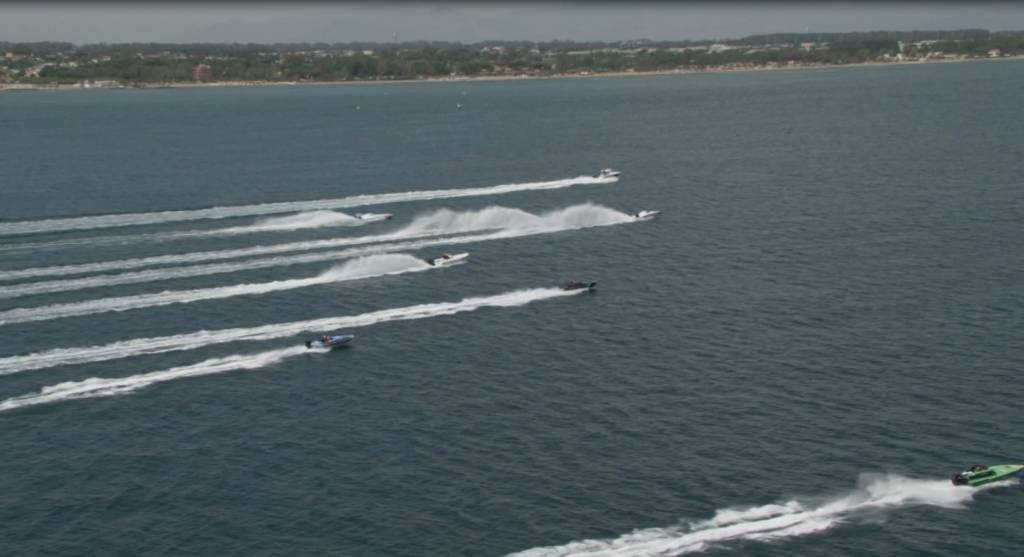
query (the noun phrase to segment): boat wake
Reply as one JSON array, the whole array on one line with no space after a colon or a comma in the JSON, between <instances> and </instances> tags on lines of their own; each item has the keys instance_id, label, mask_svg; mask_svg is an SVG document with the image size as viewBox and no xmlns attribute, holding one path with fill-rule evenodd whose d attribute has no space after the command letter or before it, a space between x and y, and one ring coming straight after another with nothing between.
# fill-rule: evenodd
<instances>
[{"instance_id":1,"label":"boat wake","mask_svg":"<svg viewBox=\"0 0 1024 557\"><path fill-rule=\"evenodd\" d=\"M195 364L121 378L91 378L80 381L71 381L45 387L38 393L11 398L0 402L0 412L42 404L79 399L126 394L157 383L174 380L239 370L249 370L262 368L279 362L287 358L307 353L306 346L298 346L248 355L237 355L206 360Z\"/></svg>"},{"instance_id":2,"label":"boat wake","mask_svg":"<svg viewBox=\"0 0 1024 557\"><path fill-rule=\"evenodd\" d=\"M332 227L353 227L383 220L379 218L359 218L339 212L327 211L313 211L291 215L261 219L252 224L207 230L193 230L139 234L128 234L60 240L45 242L14 243L0 247L0 252L20 252L83 247L93 247L135 244L143 242L159 242L176 240L231 236L256 233L293 231Z\"/></svg>"},{"instance_id":3,"label":"boat wake","mask_svg":"<svg viewBox=\"0 0 1024 557\"><path fill-rule=\"evenodd\" d=\"M332 211L312 211L291 215L265 218L248 225L238 226L215 230L205 231L192 231L212 235L232 235L267 232L286 231L330 227L360 226L369 222L344 213Z\"/></svg>"},{"instance_id":4,"label":"boat wake","mask_svg":"<svg viewBox=\"0 0 1024 557\"><path fill-rule=\"evenodd\" d=\"M0 311L0 326L19 323L48 320L110 312L119 312L137 309L226 298L238 296L252 295L303 288L331 283L429 270L435 268L421 259L405 254L382 254L363 257L337 266L315 277L187 290L171 290L155 293L97 299L78 302L15 309Z\"/></svg>"},{"instance_id":5,"label":"boat wake","mask_svg":"<svg viewBox=\"0 0 1024 557\"><path fill-rule=\"evenodd\" d=\"M862 474L856 489L845 495L816 504L793 500L785 503L738 509L722 509L708 520L673 527L641 529L614 539L576 541L564 545L536 548L513 554L517 557L638 557L653 556L666 557L698 552L739 542L765 542L797 537L823 531L866 513L924 505L960 509L982 490L954 486L947 480L930 480L914 479L892 474ZM1015 483L1015 481L989 484L985 489Z\"/></svg>"},{"instance_id":6,"label":"boat wake","mask_svg":"<svg viewBox=\"0 0 1024 557\"><path fill-rule=\"evenodd\" d=\"M203 209L105 215L7 222L0 222L0 236L6 236L144 225L200 220L336 209L404 202L496 195L525 191L557 189L586 184L607 184L616 182L618 178L596 178L589 175L543 182L515 183L484 187L412 191L395 193L360 195L330 199L216 207Z\"/></svg>"},{"instance_id":7,"label":"boat wake","mask_svg":"<svg viewBox=\"0 0 1024 557\"><path fill-rule=\"evenodd\" d=\"M161 268L108 275L98 275L81 278L41 281L0 287L0 298L12 298L29 295L154 281L253 270L270 267L330 261L370 254L418 249L449 244L464 244L579 229L637 222L626 214L597 205L584 204L554 211L539 216L517 210L497 207L471 212L483 217L472 222L472 226L489 227L491 222L485 215L505 219L510 212L520 217L515 226L483 234L454 235L437 235L423 231L458 213L438 211L445 216L437 219L437 214L425 217L426 223L418 224L416 234L429 236L425 239L387 244L376 244L366 247L332 251L324 251L234 262ZM7 274L24 273L32 270L8 271ZM0 281L4 278L4 272L0 272ZM275 246L265 246L280 251Z\"/></svg>"},{"instance_id":8,"label":"boat wake","mask_svg":"<svg viewBox=\"0 0 1024 557\"><path fill-rule=\"evenodd\" d=\"M82 274L118 270L122 271L151 266L197 263L208 261L303 251L321 250L346 246L360 245L490 230L525 231L544 232L630 222L635 219L623 213L592 204L583 204L541 215L534 215L521 210L502 207L490 207L475 211L456 212L444 209L416 218L407 226L393 233L345 238L286 243L235 249L194 252L79 264L0 271L0 282L40 277Z\"/></svg>"},{"instance_id":9,"label":"boat wake","mask_svg":"<svg viewBox=\"0 0 1024 557\"><path fill-rule=\"evenodd\" d=\"M316 332L346 328L364 327L385 322L421 319L473 311L490 307L516 307L539 301L580 294L585 290L565 291L559 288L539 288L513 291L491 296L466 298L460 301L424 304L383 310L351 316L330 317L305 321L271 324L254 327L216 330L205 330L170 336L133 339L95 346L53 349L25 355L0 358L0 376L58 366L98 362L149 354L188 350L229 342L266 340L290 337L305 332Z\"/></svg>"}]
</instances>

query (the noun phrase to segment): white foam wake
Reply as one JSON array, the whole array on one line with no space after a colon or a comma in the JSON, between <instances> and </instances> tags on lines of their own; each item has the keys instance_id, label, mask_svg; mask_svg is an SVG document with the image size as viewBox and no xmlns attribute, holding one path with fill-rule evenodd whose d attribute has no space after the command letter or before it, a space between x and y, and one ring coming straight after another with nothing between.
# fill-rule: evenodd
<instances>
[{"instance_id":1,"label":"white foam wake","mask_svg":"<svg viewBox=\"0 0 1024 557\"><path fill-rule=\"evenodd\" d=\"M151 307L189 303L247 295L255 295L344 281L421 271L437 268L418 258L405 254L382 254L369 256L341 264L315 277L187 290L171 290L155 293L97 299L78 302L15 309L0 311L0 326L5 325L111 312L118 312Z\"/></svg>"},{"instance_id":2,"label":"white foam wake","mask_svg":"<svg viewBox=\"0 0 1024 557\"><path fill-rule=\"evenodd\" d=\"M71 381L45 387L38 393L11 398L0 402L0 412L42 404L78 399L109 396L129 393L157 383L186 378L246 369L247 370L258 369L307 352L306 346L297 346L247 355L237 355L206 360L195 364L121 378L101 378L95 377L79 381Z\"/></svg>"},{"instance_id":3,"label":"white foam wake","mask_svg":"<svg viewBox=\"0 0 1024 557\"><path fill-rule=\"evenodd\" d=\"M367 326L390 321L421 319L472 311L489 307L516 307L543 300L579 294L585 290L564 291L559 288L539 288L513 291L491 296L467 298L457 302L431 303L383 310L351 316L330 317L305 321L271 324L254 327L203 331L162 337L142 338L116 342L104 345L54 349L26 355L0 358L0 375L4 375L64 365L72 365L112 360L142 355L187 350L229 342L263 340L289 337L304 332L318 332Z\"/></svg>"},{"instance_id":4,"label":"white foam wake","mask_svg":"<svg viewBox=\"0 0 1024 557\"><path fill-rule=\"evenodd\" d=\"M412 191L406 192L352 196L342 198L218 207L204 209L120 214L8 222L0 222L0 235L20 235L61 231L120 227L199 220L299 212L317 210L329 210L403 202L496 195L523 191L556 189L585 184L606 184L615 182L618 178L597 178L590 176L579 177L543 182L518 183L484 187Z\"/></svg>"},{"instance_id":5,"label":"white foam wake","mask_svg":"<svg viewBox=\"0 0 1024 557\"><path fill-rule=\"evenodd\" d=\"M112 271L122 271L157 265L178 265L225 259L329 249L338 247L395 241L496 229L515 231L579 228L613 220L617 223L634 220L627 215L598 206L586 204L568 208L538 216L521 210L502 207L489 207L481 210L460 212L443 209L417 218L400 230L387 234L277 244L244 248L173 254L111 261L0 271L0 281Z\"/></svg>"},{"instance_id":6,"label":"white foam wake","mask_svg":"<svg viewBox=\"0 0 1024 557\"><path fill-rule=\"evenodd\" d=\"M333 211L313 211L291 215L261 219L252 224L207 230L193 230L139 234L127 234L38 242L17 243L0 246L0 252L21 252L69 248L123 245L150 241L154 242L228 236L267 232L280 232L330 227L354 227L385 220L386 215L377 216L370 214L361 218Z\"/></svg>"},{"instance_id":7,"label":"white foam wake","mask_svg":"<svg viewBox=\"0 0 1024 557\"><path fill-rule=\"evenodd\" d=\"M251 224L201 232L216 235L232 235L265 232L285 231L316 228L347 226L360 226L368 222L347 214L333 211L319 210L283 216L264 218Z\"/></svg>"},{"instance_id":8,"label":"white foam wake","mask_svg":"<svg viewBox=\"0 0 1024 557\"><path fill-rule=\"evenodd\" d=\"M596 205L584 204L562 209L538 216L520 211L501 208L491 208L477 213L491 212L499 215L506 211L518 213L526 225L484 234L432 236L419 240L332 251L324 251L244 261L152 269L111 275L98 275L81 278L55 280L0 286L0 298L12 298L29 295L111 286L242 271L281 266L336 260L368 254L410 250L449 244L463 244L552 233L568 230L638 222L626 214ZM441 211L429 217L440 221L458 214L450 211Z\"/></svg>"},{"instance_id":9,"label":"white foam wake","mask_svg":"<svg viewBox=\"0 0 1024 557\"><path fill-rule=\"evenodd\" d=\"M979 489L954 486L947 480L923 480L894 475L862 474L854 491L821 504L808 504L798 501L740 509L722 509L712 519L683 526L641 529L614 539L575 541L565 545L535 548L514 554L515 557L643 557L652 556L667 557L697 552L732 542L781 540L823 531L865 512L924 505L958 508L970 501ZM1004 485L1008 482L998 482L985 488Z\"/></svg>"},{"instance_id":10,"label":"white foam wake","mask_svg":"<svg viewBox=\"0 0 1024 557\"><path fill-rule=\"evenodd\" d=\"M371 247L354 248L239 261L160 268L106 275L95 275L79 278L31 282L0 287L0 298L14 298L23 296L157 281L254 270L274 267L339 260L371 254L380 254L440 245L448 243L459 243L481 241L498 237L498 234L446 237L434 239L390 244L378 244Z\"/></svg>"}]
</instances>

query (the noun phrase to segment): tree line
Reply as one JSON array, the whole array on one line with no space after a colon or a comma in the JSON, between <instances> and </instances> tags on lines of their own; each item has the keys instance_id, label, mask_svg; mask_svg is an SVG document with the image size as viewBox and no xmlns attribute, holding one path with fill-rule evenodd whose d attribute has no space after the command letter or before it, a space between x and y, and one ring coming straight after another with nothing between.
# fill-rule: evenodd
<instances>
[{"instance_id":1,"label":"tree line","mask_svg":"<svg viewBox=\"0 0 1024 557\"><path fill-rule=\"evenodd\" d=\"M491 41L469 44L444 41L256 44L230 43L132 43L75 45L67 42L0 43L0 79L25 82L72 83L83 80L115 80L125 83L187 82L195 80L195 68L201 64L209 66L208 78L217 81L330 81L408 79L456 76L518 75L551 75L564 73L638 71L794 64L844 64L891 58L897 55L922 56L938 52L954 56L984 56L993 48L1007 55L1024 54L1024 31L995 32L967 29L947 31L888 31L845 33L786 33L750 36L730 41L661 41L641 40L612 42L540 41Z\"/></svg>"}]
</instances>

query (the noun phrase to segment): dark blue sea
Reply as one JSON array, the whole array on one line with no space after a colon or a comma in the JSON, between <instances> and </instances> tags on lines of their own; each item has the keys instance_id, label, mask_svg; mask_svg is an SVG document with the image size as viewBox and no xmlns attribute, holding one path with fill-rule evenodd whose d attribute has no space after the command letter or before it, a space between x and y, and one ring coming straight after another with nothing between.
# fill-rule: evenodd
<instances>
[{"instance_id":1,"label":"dark blue sea","mask_svg":"<svg viewBox=\"0 0 1024 557\"><path fill-rule=\"evenodd\" d=\"M1020 374L1024 365L1024 70L1020 61L910 66L530 81L191 89L9 92L0 96L0 554L6 557L111 555L554 556L1019 556L1024 492L1016 479L978 489L951 486L949 475L973 464L1024 463ZM323 334L356 334L349 346L329 351L303 346ZM466 251L462 263L431 265L423 260ZM560 289L567 280L597 281L594 291ZM608 167L624 172L618 179L590 177ZM633 217L640 210L662 211L651 221Z\"/></svg>"}]
</instances>

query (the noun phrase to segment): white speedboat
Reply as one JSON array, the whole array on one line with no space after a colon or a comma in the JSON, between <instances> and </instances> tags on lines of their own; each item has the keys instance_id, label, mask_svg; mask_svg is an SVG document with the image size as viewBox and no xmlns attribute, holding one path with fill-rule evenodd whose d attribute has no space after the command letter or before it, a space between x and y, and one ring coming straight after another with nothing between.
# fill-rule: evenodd
<instances>
[{"instance_id":1,"label":"white speedboat","mask_svg":"<svg viewBox=\"0 0 1024 557\"><path fill-rule=\"evenodd\" d=\"M389 213L355 213L353 217L366 222L373 222L391 219L393 215Z\"/></svg>"},{"instance_id":2,"label":"white speedboat","mask_svg":"<svg viewBox=\"0 0 1024 557\"><path fill-rule=\"evenodd\" d=\"M609 168L605 168L600 171L594 178L607 178L616 177L620 176L623 172Z\"/></svg>"},{"instance_id":3,"label":"white speedboat","mask_svg":"<svg viewBox=\"0 0 1024 557\"><path fill-rule=\"evenodd\" d=\"M653 210L645 210L634 214L633 217L639 220L650 220L660 215L661 211Z\"/></svg>"},{"instance_id":4,"label":"white speedboat","mask_svg":"<svg viewBox=\"0 0 1024 557\"><path fill-rule=\"evenodd\" d=\"M430 265L437 266L441 266L448 265L465 260L469 255L468 251L463 253L453 254L446 253L437 258L426 260Z\"/></svg>"}]
</instances>

